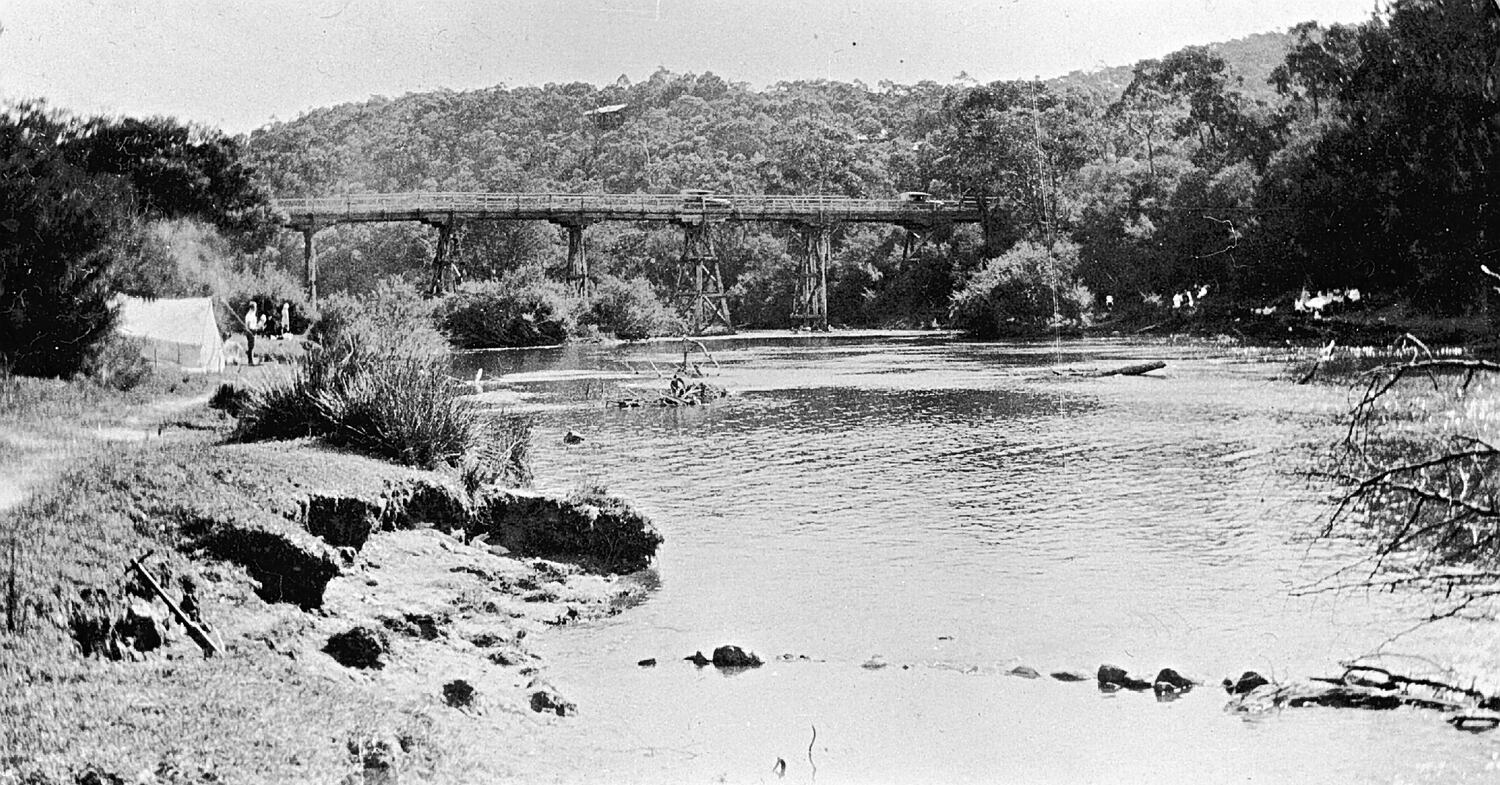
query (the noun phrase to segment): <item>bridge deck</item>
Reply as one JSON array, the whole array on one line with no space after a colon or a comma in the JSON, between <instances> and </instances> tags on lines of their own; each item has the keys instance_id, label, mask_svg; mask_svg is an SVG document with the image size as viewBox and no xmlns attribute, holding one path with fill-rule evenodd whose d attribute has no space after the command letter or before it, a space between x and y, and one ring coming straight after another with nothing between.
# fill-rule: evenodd
<instances>
[{"instance_id":1,"label":"bridge deck","mask_svg":"<svg viewBox=\"0 0 1500 785\"><path fill-rule=\"evenodd\" d=\"M818 224L850 222L919 225L980 222L980 211L974 202L918 202L895 199L858 199L830 196L591 194L425 192L394 194L358 194L335 197L277 199L277 205L287 216L287 226L304 227L354 222L419 221L439 222L457 218L480 219L546 220L561 223L589 223L599 221L671 221L687 223L706 221L785 221Z\"/></svg>"}]
</instances>

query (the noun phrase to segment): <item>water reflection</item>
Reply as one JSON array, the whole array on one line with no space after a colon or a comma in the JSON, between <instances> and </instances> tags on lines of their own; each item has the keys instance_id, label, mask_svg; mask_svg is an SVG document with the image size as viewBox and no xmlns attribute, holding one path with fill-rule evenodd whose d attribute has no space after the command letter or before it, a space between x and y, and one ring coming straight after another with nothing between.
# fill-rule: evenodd
<instances>
[{"instance_id":1,"label":"water reflection","mask_svg":"<svg viewBox=\"0 0 1500 785\"><path fill-rule=\"evenodd\" d=\"M668 537L659 559L660 587L646 603L604 623L551 635L544 643L553 670L591 711L535 744L568 744L585 772L615 771L624 780L674 781L732 773L731 780L762 778L778 750L805 749L809 724L829 729L822 781L993 781L1002 774L1027 781L1151 781L1220 778L1299 781L1422 775L1424 762L1448 761L1446 771L1483 771L1491 745L1444 731L1435 717L1299 717L1261 727L1225 718L1220 697L1200 690L1169 706L1127 695L1103 702L1088 687L1000 676L1007 662L1090 671L1104 660L1144 673L1167 665L1208 680L1247 668L1312 675L1379 644L1409 609L1402 597L1290 597L1288 591L1352 558L1348 549L1309 548L1305 541L1325 492L1299 478L1307 446L1332 438L1342 397L1334 392L1271 382L1277 368L1225 361L1211 352L1120 342L1008 345L816 338L715 342L710 372L737 395L706 408L622 410L602 405L615 389L663 384L652 373L682 359L678 343L495 354L465 360L511 377L539 418L535 464L541 484L604 483L645 507ZM779 663L732 680L665 664L722 643L740 643L766 656L801 652L821 663ZM1124 363L1174 352L1164 378L1083 379L1052 374L1053 363ZM1379 753L1368 766L1363 744L1420 736L1421 755ZM875 655L913 668L867 672L858 666ZM1026 747L1018 757L994 752L994 737ZM586 444L565 448L559 437L570 428L587 434ZM659 656L664 667L643 674L633 662ZM560 779L596 780L564 767Z\"/></svg>"}]
</instances>

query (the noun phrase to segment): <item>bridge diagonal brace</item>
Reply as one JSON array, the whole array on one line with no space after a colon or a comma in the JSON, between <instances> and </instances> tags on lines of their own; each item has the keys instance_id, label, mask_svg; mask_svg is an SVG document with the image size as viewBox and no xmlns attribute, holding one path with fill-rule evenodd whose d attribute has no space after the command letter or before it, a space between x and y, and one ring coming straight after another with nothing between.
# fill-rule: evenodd
<instances>
[{"instance_id":1,"label":"bridge diagonal brace","mask_svg":"<svg viewBox=\"0 0 1500 785\"><path fill-rule=\"evenodd\" d=\"M721 273L710 221L683 222L685 235L684 250L677 272L676 296L680 307L687 313L689 333L697 335L716 325L721 325L731 333L735 330Z\"/></svg>"}]
</instances>

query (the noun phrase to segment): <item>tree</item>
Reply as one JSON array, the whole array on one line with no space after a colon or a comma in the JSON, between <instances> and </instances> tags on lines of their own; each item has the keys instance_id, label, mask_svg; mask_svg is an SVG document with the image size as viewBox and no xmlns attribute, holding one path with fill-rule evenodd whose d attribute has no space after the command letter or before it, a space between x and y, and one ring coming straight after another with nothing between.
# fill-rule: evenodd
<instances>
[{"instance_id":1,"label":"tree","mask_svg":"<svg viewBox=\"0 0 1500 785\"><path fill-rule=\"evenodd\" d=\"M1270 183L1286 197L1280 208L1306 214L1293 228L1297 245L1320 266L1365 271L1365 279L1339 283L1402 290L1421 305L1450 313L1477 304L1473 293L1481 291L1477 260L1497 258L1495 226L1500 217L1500 103L1496 93L1496 72L1500 49L1500 14L1493 0L1396 0L1387 14L1361 25L1354 36L1357 55L1340 64L1338 77L1327 82L1332 119L1305 155L1288 161L1287 173Z\"/></svg>"},{"instance_id":2,"label":"tree","mask_svg":"<svg viewBox=\"0 0 1500 785\"><path fill-rule=\"evenodd\" d=\"M116 317L110 305L110 275L115 256L109 243L127 223L128 193L115 180L94 177L70 161L63 148L78 135L78 126L36 104L24 104L0 113L0 254L0 367L22 375L63 376L77 372L112 328Z\"/></svg>"},{"instance_id":3,"label":"tree","mask_svg":"<svg viewBox=\"0 0 1500 785\"><path fill-rule=\"evenodd\" d=\"M210 222L249 249L264 247L277 227L268 192L238 141L215 130L186 125L167 117L144 119L95 118L86 122L63 145L64 153L90 174L121 177L128 183L137 213L146 220L192 217Z\"/></svg>"},{"instance_id":4,"label":"tree","mask_svg":"<svg viewBox=\"0 0 1500 785\"><path fill-rule=\"evenodd\" d=\"M944 99L945 122L930 134L923 147L920 169L945 186L949 195L977 200L984 215L987 257L1023 237L1057 230L1059 198L1064 183L1091 157L1093 148L1088 137L1092 108L1076 93L1057 93L1038 82L1012 81L977 87Z\"/></svg>"}]
</instances>

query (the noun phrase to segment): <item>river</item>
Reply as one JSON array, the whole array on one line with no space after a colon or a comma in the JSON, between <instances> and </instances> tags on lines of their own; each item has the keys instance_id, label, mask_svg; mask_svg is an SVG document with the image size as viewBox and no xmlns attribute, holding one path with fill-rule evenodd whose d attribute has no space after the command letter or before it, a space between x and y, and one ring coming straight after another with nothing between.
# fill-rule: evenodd
<instances>
[{"instance_id":1,"label":"river","mask_svg":"<svg viewBox=\"0 0 1500 785\"><path fill-rule=\"evenodd\" d=\"M1500 768L1500 735L1454 732L1436 712L1305 709L1252 718L1227 713L1219 679L1251 668L1278 679L1339 674L1338 660L1373 651L1421 614L1425 598L1362 593L1293 594L1358 557L1358 544L1312 540L1333 489L1305 477L1312 452L1335 439L1348 394L1339 388L1289 384L1284 364L1242 349L1104 340L1035 343L973 343L925 334L730 338L692 356L732 397L701 408L621 410L604 404L622 388L664 385L650 371L681 359L679 342L473 354L463 361L506 384L486 399L535 415L534 464L539 487L603 484L649 513L665 537L648 600L608 620L559 630L538 641L550 677L581 709L504 742L535 762L531 782L1492 782ZM1091 673L1105 662L1147 678L1167 666L1208 683L1174 702L1157 702L1150 693L1101 694L1093 685L1006 676L1015 665ZM1399 639L1386 650L1441 658L1478 648L1472 630L1436 628ZM768 659L763 668L729 675L681 659L730 642ZM1169 361L1151 377L1081 378L1054 370L1114 366L1148 359ZM570 428L587 437L581 445L561 443Z\"/></svg>"}]
</instances>

